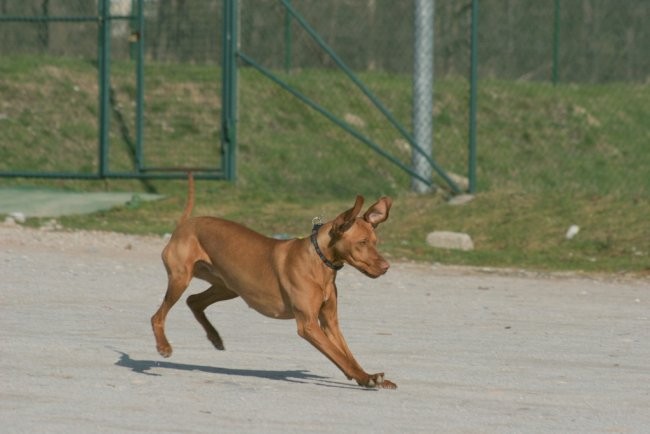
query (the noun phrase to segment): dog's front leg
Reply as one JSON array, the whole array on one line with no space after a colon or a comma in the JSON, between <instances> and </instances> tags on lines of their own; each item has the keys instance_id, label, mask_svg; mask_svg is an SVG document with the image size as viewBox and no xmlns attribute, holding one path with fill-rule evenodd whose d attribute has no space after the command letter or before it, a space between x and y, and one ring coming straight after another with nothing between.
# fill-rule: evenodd
<instances>
[{"instance_id":1,"label":"dog's front leg","mask_svg":"<svg viewBox=\"0 0 650 434\"><path fill-rule=\"evenodd\" d=\"M346 356L352 365L358 369L364 371L354 357L340 329L338 320L337 307L337 297L331 297L328 301L324 303L319 315L320 325L326 335ZM394 383L384 378L384 373L378 373L369 375L370 379L379 387L393 389L397 387Z\"/></svg>"},{"instance_id":2,"label":"dog's front leg","mask_svg":"<svg viewBox=\"0 0 650 434\"><path fill-rule=\"evenodd\" d=\"M354 379L360 385L367 387L374 387L397 388L393 383L383 378L383 374L368 375L359 365L348 357L325 333L321 328L318 322L318 312L308 312L296 311L295 313L298 329L298 334L305 339L315 347L329 359L350 379Z\"/></svg>"},{"instance_id":3,"label":"dog's front leg","mask_svg":"<svg viewBox=\"0 0 650 434\"><path fill-rule=\"evenodd\" d=\"M320 326L326 335L346 356L354 366L360 370L363 370L358 362L356 361L343 336L339 326L337 310L337 297L332 297L324 303L319 313L319 318Z\"/></svg>"}]
</instances>

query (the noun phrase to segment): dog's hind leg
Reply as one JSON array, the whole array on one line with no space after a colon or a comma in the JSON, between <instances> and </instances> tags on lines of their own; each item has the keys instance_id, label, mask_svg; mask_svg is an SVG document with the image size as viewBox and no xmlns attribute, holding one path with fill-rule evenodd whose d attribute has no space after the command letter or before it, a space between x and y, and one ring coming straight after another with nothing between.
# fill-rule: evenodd
<instances>
[{"instance_id":1,"label":"dog's hind leg","mask_svg":"<svg viewBox=\"0 0 650 434\"><path fill-rule=\"evenodd\" d=\"M177 266L172 266L169 262L178 263L169 260L170 256L164 255L164 263L167 270L168 278L168 286L163 300L159 308L151 318L151 323L156 342L156 346L159 353L164 357L169 357L172 353L172 348L165 335L165 323L166 317L173 306L179 299L189 284L192 278L192 272L191 268L183 265Z\"/></svg>"},{"instance_id":2,"label":"dog's hind leg","mask_svg":"<svg viewBox=\"0 0 650 434\"><path fill-rule=\"evenodd\" d=\"M214 303L235 298L239 295L227 289L223 282L212 279L213 285L205 291L201 293L189 296L187 299L187 304L192 311L195 317L204 329L207 335L208 340L219 350L225 350L223 342L219 334L207 318L204 312L207 307Z\"/></svg>"}]
</instances>

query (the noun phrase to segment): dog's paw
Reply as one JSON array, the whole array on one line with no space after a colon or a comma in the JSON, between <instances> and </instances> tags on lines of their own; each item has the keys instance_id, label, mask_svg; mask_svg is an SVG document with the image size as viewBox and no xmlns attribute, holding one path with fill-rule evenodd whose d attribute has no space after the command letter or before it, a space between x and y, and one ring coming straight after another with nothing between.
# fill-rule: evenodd
<instances>
[{"instance_id":1,"label":"dog's paw","mask_svg":"<svg viewBox=\"0 0 650 434\"><path fill-rule=\"evenodd\" d=\"M380 383L379 382L377 386L378 388L389 389L397 389L397 385L389 380L385 379Z\"/></svg>"},{"instance_id":2,"label":"dog's paw","mask_svg":"<svg viewBox=\"0 0 650 434\"><path fill-rule=\"evenodd\" d=\"M375 388L396 389L397 385L389 380L385 379L384 373L371 374L365 384L360 384L366 387L371 388Z\"/></svg>"},{"instance_id":3,"label":"dog's paw","mask_svg":"<svg viewBox=\"0 0 650 434\"><path fill-rule=\"evenodd\" d=\"M224 346L223 342L218 333L214 333L216 334L207 334L208 339L213 345L217 350L225 350L225 346Z\"/></svg>"},{"instance_id":4,"label":"dog's paw","mask_svg":"<svg viewBox=\"0 0 650 434\"><path fill-rule=\"evenodd\" d=\"M211 341L216 349L221 351L225 350L225 347L222 341L220 340L218 341Z\"/></svg>"},{"instance_id":5,"label":"dog's paw","mask_svg":"<svg viewBox=\"0 0 650 434\"><path fill-rule=\"evenodd\" d=\"M158 351L161 356L166 358L170 357L173 351L171 345L165 345L163 346L158 346L157 349Z\"/></svg>"}]
</instances>

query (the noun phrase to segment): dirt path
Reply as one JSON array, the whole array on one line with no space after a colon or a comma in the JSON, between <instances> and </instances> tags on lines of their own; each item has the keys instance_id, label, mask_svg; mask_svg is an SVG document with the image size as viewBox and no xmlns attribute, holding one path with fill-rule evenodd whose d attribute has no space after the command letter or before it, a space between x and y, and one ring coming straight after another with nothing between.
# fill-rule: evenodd
<instances>
[{"instance_id":1,"label":"dirt path","mask_svg":"<svg viewBox=\"0 0 650 434\"><path fill-rule=\"evenodd\" d=\"M650 280L616 280L571 276L557 277L396 263L385 277L373 281L346 267L339 275L341 326L358 360L369 371L382 371L400 387L395 391L361 389L347 380L330 362L296 335L294 322L266 319L236 300L212 307L208 312L223 337L227 351L214 351L184 303L177 305L168 318L168 334L176 351L169 360L157 355L148 322L163 297L166 277L159 258L163 239L88 232L47 232L0 225L0 417L3 433L168 432L249 432L253 433L322 432L486 432L490 433L553 432L647 432L650 422ZM197 281L187 294L205 287Z\"/></svg>"}]
</instances>

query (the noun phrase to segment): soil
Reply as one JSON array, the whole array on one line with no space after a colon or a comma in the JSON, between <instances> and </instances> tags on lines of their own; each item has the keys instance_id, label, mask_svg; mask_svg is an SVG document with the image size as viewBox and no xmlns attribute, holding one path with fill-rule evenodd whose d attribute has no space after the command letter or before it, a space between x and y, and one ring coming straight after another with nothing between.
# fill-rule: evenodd
<instances>
[{"instance_id":1,"label":"soil","mask_svg":"<svg viewBox=\"0 0 650 434\"><path fill-rule=\"evenodd\" d=\"M158 356L148 321L165 294L166 276L160 258L165 239L108 233L28 229L15 224L0 226L0 414L3 433L184 432L302 433L307 432L494 432L589 432L645 432L650 424L650 280L608 275L544 274L515 270L476 269L425 264L394 263L387 275L372 281L347 265L338 275L341 327L358 361L370 372L382 372L399 386L397 390L364 389L347 380L337 368L296 334L295 322L268 319L250 310L240 299L219 303L207 312L224 339L226 351L215 351L183 302L174 307L167 320L167 332L175 351L169 360ZM201 281L192 284L186 295L206 288Z\"/></svg>"}]
</instances>

